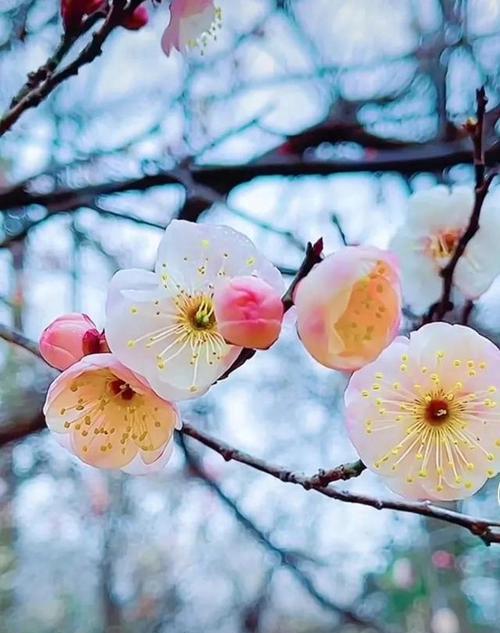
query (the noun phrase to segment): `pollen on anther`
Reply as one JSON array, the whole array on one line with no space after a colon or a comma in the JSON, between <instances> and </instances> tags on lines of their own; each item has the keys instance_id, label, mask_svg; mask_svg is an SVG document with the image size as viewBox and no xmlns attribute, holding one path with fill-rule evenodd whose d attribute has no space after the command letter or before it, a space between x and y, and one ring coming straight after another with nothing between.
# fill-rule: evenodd
<instances>
[{"instance_id":1,"label":"pollen on anther","mask_svg":"<svg viewBox=\"0 0 500 633\"><path fill-rule=\"evenodd\" d=\"M131 314L135 315L136 314L138 313L138 308L136 306L132 306L130 309Z\"/></svg>"},{"instance_id":2,"label":"pollen on anther","mask_svg":"<svg viewBox=\"0 0 500 633\"><path fill-rule=\"evenodd\" d=\"M255 257L251 257L249 258L248 258L246 263L247 263L248 266L254 266L256 262L256 261Z\"/></svg>"},{"instance_id":3,"label":"pollen on anther","mask_svg":"<svg viewBox=\"0 0 500 633\"><path fill-rule=\"evenodd\" d=\"M129 340L127 343L127 347L130 348L134 348L136 344L136 341L133 340Z\"/></svg>"}]
</instances>

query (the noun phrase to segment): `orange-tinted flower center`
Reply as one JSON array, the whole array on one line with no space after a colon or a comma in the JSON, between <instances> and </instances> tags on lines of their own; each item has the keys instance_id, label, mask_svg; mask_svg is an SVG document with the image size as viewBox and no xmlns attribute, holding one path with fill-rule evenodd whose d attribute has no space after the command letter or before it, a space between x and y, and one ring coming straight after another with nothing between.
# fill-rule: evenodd
<instances>
[{"instance_id":1,"label":"orange-tinted flower center","mask_svg":"<svg viewBox=\"0 0 500 633\"><path fill-rule=\"evenodd\" d=\"M450 258L455 251L461 237L461 231L446 231L432 237L430 244L430 250L433 258L438 260Z\"/></svg>"},{"instance_id":2,"label":"orange-tinted flower center","mask_svg":"<svg viewBox=\"0 0 500 633\"><path fill-rule=\"evenodd\" d=\"M109 383L109 388L112 393L116 396L120 396L123 400L128 401L132 400L136 394L135 392L127 383L120 379L116 379Z\"/></svg>"}]
</instances>

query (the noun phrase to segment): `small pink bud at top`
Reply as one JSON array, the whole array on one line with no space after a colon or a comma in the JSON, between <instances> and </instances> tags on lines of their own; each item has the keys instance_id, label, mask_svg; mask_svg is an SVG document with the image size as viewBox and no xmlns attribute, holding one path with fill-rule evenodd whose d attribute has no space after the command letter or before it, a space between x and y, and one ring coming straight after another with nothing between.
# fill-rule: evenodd
<instances>
[{"instance_id":1,"label":"small pink bud at top","mask_svg":"<svg viewBox=\"0 0 500 633\"><path fill-rule=\"evenodd\" d=\"M238 346L257 349L267 349L276 341L280 333L284 310L280 295L268 283L257 277L249 276L241 276L224 281L217 285L214 296L216 318L218 330L227 342Z\"/></svg>"},{"instance_id":2,"label":"small pink bud at top","mask_svg":"<svg viewBox=\"0 0 500 633\"><path fill-rule=\"evenodd\" d=\"M148 24L149 20L149 15L147 9L143 6L139 6L128 16L123 20L121 25L125 28L129 30L138 30L142 28Z\"/></svg>"},{"instance_id":3,"label":"small pink bud at top","mask_svg":"<svg viewBox=\"0 0 500 633\"><path fill-rule=\"evenodd\" d=\"M98 331L94 323L86 314L73 313L60 317L51 323L44 331L41 336L39 345L41 355L48 364L60 370L64 370L80 360L86 355L98 353L107 350L102 341L102 336Z\"/></svg>"},{"instance_id":4,"label":"small pink bud at top","mask_svg":"<svg viewBox=\"0 0 500 633\"><path fill-rule=\"evenodd\" d=\"M61 14L66 32L67 31L76 31L80 28L82 21L85 16L90 15L99 10L104 9L107 5L107 0L61 0Z\"/></svg>"},{"instance_id":5,"label":"small pink bud at top","mask_svg":"<svg viewBox=\"0 0 500 633\"><path fill-rule=\"evenodd\" d=\"M401 313L401 300L399 274L395 258L388 252L372 247L355 246L343 248L319 263L299 284L293 297L297 313L297 326L300 337L307 350L318 362L333 369L354 370L374 360L397 334Z\"/></svg>"}]
</instances>

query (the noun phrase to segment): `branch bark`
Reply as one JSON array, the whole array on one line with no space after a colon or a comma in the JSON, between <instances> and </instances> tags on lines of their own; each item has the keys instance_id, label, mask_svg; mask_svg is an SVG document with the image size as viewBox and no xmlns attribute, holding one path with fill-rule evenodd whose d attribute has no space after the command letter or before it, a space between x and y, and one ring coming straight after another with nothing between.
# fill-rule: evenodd
<instances>
[{"instance_id":1,"label":"branch bark","mask_svg":"<svg viewBox=\"0 0 500 633\"><path fill-rule=\"evenodd\" d=\"M58 72L52 72L76 41L87 29L89 22L85 22L79 34L65 37L56 51L28 80L18 93L12 100L10 108L0 117L0 137L8 131L27 110L37 107L47 97L62 83L72 76L76 75L83 66L92 63L102 52L102 46L112 31L121 24L125 16L131 12L145 0L132 0L129 6L125 6L124 0L115 0L101 28L93 34L91 40L74 60Z\"/></svg>"},{"instance_id":2,"label":"branch bark","mask_svg":"<svg viewBox=\"0 0 500 633\"><path fill-rule=\"evenodd\" d=\"M236 448L186 423L183 426L182 433L191 437L220 455L227 461L236 461L275 478L285 483L291 483L316 492L332 499L344 502L368 506L380 510L386 509L433 518L462 527L481 539L485 544L500 543L500 522L482 518L478 518L437 506L427 502L413 502L379 499L366 495L340 490L330 484L335 481L344 480L359 476L365 469L361 462L340 465L326 472L322 471L310 476L305 475L268 462ZM0 427L0 447L10 442L46 428L42 413L24 425L6 426ZM0 329L0 338L26 349L40 359L36 344L20 334L3 325Z\"/></svg>"}]
</instances>

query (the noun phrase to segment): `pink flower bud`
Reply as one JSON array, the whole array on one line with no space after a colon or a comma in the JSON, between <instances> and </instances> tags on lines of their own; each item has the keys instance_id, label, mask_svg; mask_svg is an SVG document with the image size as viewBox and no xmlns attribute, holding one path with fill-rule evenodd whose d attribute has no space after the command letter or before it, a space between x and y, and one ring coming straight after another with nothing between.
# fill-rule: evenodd
<instances>
[{"instance_id":1,"label":"pink flower bud","mask_svg":"<svg viewBox=\"0 0 500 633\"><path fill-rule=\"evenodd\" d=\"M41 355L48 364L60 370L64 370L80 360L87 355L106 351L107 346L104 337L100 334L92 320L86 314L73 313L60 317L51 323L44 331L41 336L39 345Z\"/></svg>"},{"instance_id":2,"label":"pink flower bud","mask_svg":"<svg viewBox=\"0 0 500 633\"><path fill-rule=\"evenodd\" d=\"M267 349L276 341L280 333L284 310L281 298L274 288L260 278L249 276L240 276L220 283L216 288L214 296L216 318L218 330L227 342L238 346L259 349Z\"/></svg>"},{"instance_id":3,"label":"pink flower bud","mask_svg":"<svg viewBox=\"0 0 500 633\"><path fill-rule=\"evenodd\" d=\"M142 28L148 24L149 20L149 15L147 10L145 6L140 6L135 9L131 15L126 17L123 21L121 25L125 28L129 30L138 30Z\"/></svg>"},{"instance_id":4,"label":"pink flower bud","mask_svg":"<svg viewBox=\"0 0 500 633\"><path fill-rule=\"evenodd\" d=\"M61 0L61 14L66 32L67 31L77 31L80 27L84 17L104 8L107 6L107 0Z\"/></svg>"}]
</instances>

